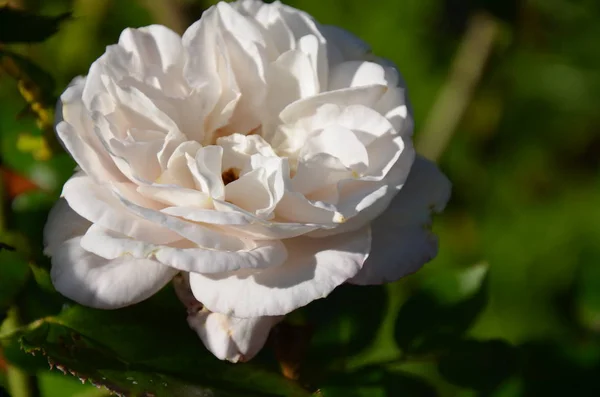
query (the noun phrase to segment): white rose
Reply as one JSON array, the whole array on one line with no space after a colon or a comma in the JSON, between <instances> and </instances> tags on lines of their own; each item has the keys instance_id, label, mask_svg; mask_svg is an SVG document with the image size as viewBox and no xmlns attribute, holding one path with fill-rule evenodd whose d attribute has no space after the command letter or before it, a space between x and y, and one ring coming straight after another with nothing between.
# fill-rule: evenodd
<instances>
[{"instance_id":1,"label":"white rose","mask_svg":"<svg viewBox=\"0 0 600 397\"><path fill-rule=\"evenodd\" d=\"M207 311L238 319L283 315L325 296L342 283L372 284L393 281L416 270L437 254L437 241L429 231L431 211L441 211L449 197L450 184L432 163L415 155L411 142L412 120L403 81L393 64L371 55L366 44L339 28L320 25L305 13L281 4L249 0L214 5L181 36L160 25L128 30L91 67L86 78L76 78L61 97L56 131L80 169L64 186L61 201L53 208L45 229L46 253L52 257L52 278L57 291L82 304L107 310L137 303L156 293L179 272L186 272L194 295ZM244 322L250 330L256 328L257 320ZM200 324L210 334L215 327Z\"/></svg>"}]
</instances>

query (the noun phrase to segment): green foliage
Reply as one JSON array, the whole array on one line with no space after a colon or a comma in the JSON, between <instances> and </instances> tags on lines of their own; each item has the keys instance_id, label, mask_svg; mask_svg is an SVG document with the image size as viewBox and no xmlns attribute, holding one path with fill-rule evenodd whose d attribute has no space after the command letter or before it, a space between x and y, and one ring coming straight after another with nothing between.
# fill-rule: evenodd
<instances>
[{"instance_id":1,"label":"green foliage","mask_svg":"<svg viewBox=\"0 0 600 397\"><path fill-rule=\"evenodd\" d=\"M407 354L423 354L435 352L457 342L462 336L473 324L487 303L487 296L486 267L480 265L462 272L442 272L436 277L429 280L430 284L420 291L412 295L404 304L398 313L395 331L395 337L399 347ZM437 290L430 287L438 285Z\"/></svg>"},{"instance_id":2,"label":"green foliage","mask_svg":"<svg viewBox=\"0 0 600 397\"><path fill-rule=\"evenodd\" d=\"M199 395L210 392L217 396L241 395L274 396L308 396L309 392L278 375L252 365L233 365L218 360L204 348L195 334L187 327L185 310L175 297L171 290L167 290L142 304L120 310L104 311L73 305L52 316L44 316L23 328L4 333L0 338L8 348L6 352L13 361L19 361L20 365L31 370L39 370L39 360L23 357L14 347L20 345L26 352L46 356L48 361L43 360L43 367L52 366L95 384L103 385L112 390L129 395L153 394L157 396L186 395Z\"/></svg>"},{"instance_id":3,"label":"green foliage","mask_svg":"<svg viewBox=\"0 0 600 397\"><path fill-rule=\"evenodd\" d=\"M488 393L495 389L511 376L517 372L518 355L517 350L501 340L478 341L472 340L465 340L453 346L441 356L438 365L439 373L450 382L460 386L474 389Z\"/></svg>"},{"instance_id":4,"label":"green foliage","mask_svg":"<svg viewBox=\"0 0 600 397\"><path fill-rule=\"evenodd\" d=\"M70 17L70 13L65 13L55 17L47 17L38 15L13 8L5 6L0 7L0 43L37 42L42 41L57 32L61 22Z\"/></svg>"},{"instance_id":5,"label":"green foliage","mask_svg":"<svg viewBox=\"0 0 600 397\"><path fill-rule=\"evenodd\" d=\"M2 280L2 287L0 290L0 313L3 313L8 308L15 297L21 290L26 282L30 272L27 262L16 252L11 247L7 246L0 249L0 280Z\"/></svg>"}]
</instances>

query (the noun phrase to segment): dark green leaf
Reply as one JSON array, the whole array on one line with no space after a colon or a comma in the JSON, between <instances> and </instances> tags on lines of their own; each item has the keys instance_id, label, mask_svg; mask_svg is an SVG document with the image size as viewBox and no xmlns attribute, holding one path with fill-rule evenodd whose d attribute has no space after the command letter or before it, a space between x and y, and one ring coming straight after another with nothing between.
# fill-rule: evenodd
<instances>
[{"instance_id":1,"label":"dark green leaf","mask_svg":"<svg viewBox=\"0 0 600 397\"><path fill-rule=\"evenodd\" d=\"M54 100L50 97L55 89L55 83L53 77L47 72L29 59L21 55L2 49L0 51L0 65L4 63L5 68L8 69L13 78L20 80L27 80L35 83L37 90L41 90L41 92L36 92L37 98L39 100L45 100L49 103ZM11 67L6 67L7 63L10 63Z\"/></svg>"},{"instance_id":2,"label":"dark green leaf","mask_svg":"<svg viewBox=\"0 0 600 397\"><path fill-rule=\"evenodd\" d=\"M448 351L442 355L438 364L438 370L443 377L450 382L459 386L490 392L516 372L519 357L516 349L504 341L500 340L481 341L471 340L465 340L455 345Z\"/></svg>"},{"instance_id":3,"label":"dark green leaf","mask_svg":"<svg viewBox=\"0 0 600 397\"><path fill-rule=\"evenodd\" d=\"M32 247L43 247L43 227L46 221L48 213L55 202L56 198L54 194L39 190L22 193L13 200L12 205L13 212L10 221L11 227L26 237ZM39 262L42 258L41 249L37 249L33 251L33 259Z\"/></svg>"},{"instance_id":4,"label":"dark green leaf","mask_svg":"<svg viewBox=\"0 0 600 397\"><path fill-rule=\"evenodd\" d=\"M27 262L19 252L2 249L0 252L0 312L3 312L10 304L26 283L29 273L29 267Z\"/></svg>"},{"instance_id":5,"label":"dark green leaf","mask_svg":"<svg viewBox=\"0 0 600 397\"><path fill-rule=\"evenodd\" d=\"M424 379L412 374L404 372L390 372L378 367L370 367L346 373L339 373L332 376L326 380L323 386L320 390L324 397L351 396L386 396L393 397L397 396L410 397L433 397L437 396L436 389Z\"/></svg>"},{"instance_id":6,"label":"dark green leaf","mask_svg":"<svg viewBox=\"0 0 600 397\"><path fill-rule=\"evenodd\" d=\"M0 242L0 250L16 251L16 248L10 245L3 242Z\"/></svg>"},{"instance_id":7,"label":"dark green leaf","mask_svg":"<svg viewBox=\"0 0 600 397\"><path fill-rule=\"evenodd\" d=\"M204 348L195 333L188 328L185 319L186 313L183 307L172 295L172 291L168 290L147 301L129 308L111 311L91 309L77 305L64 309L59 315L38 320L20 332L4 336L5 341L19 339L24 347L31 352L40 351L56 364L96 383L108 385L111 389L136 395L152 393L158 396L193 396L210 391L216 395L297 396L309 396L308 392L276 373L272 373L252 364L231 364L217 360Z\"/></svg>"},{"instance_id":8,"label":"dark green leaf","mask_svg":"<svg viewBox=\"0 0 600 397\"><path fill-rule=\"evenodd\" d=\"M521 348L523 352L523 368L522 372L524 396L566 396L570 395L585 396L600 396L600 384L598 380L598 374L600 370L600 344L595 340L581 340L576 343L558 344L556 342L538 341L525 344Z\"/></svg>"},{"instance_id":9,"label":"dark green leaf","mask_svg":"<svg viewBox=\"0 0 600 397\"><path fill-rule=\"evenodd\" d=\"M58 314L65 303L65 299L57 293L48 285L49 277L47 270L34 265L30 266L33 276L28 279L24 287L21 291L16 300L19 310L20 320L22 324L27 324L38 319Z\"/></svg>"},{"instance_id":10,"label":"dark green leaf","mask_svg":"<svg viewBox=\"0 0 600 397\"><path fill-rule=\"evenodd\" d=\"M306 369L315 368L323 368L329 365L341 362L367 348L373 341L387 309L387 290L382 286L362 286L344 285L335 289L327 298L313 302L300 312L313 331L311 342L311 348L308 355Z\"/></svg>"},{"instance_id":11,"label":"dark green leaf","mask_svg":"<svg viewBox=\"0 0 600 397\"><path fill-rule=\"evenodd\" d=\"M44 40L58 31L60 23L70 17L69 13L63 14L53 17L39 16L26 11L16 9L5 6L0 7L0 42L6 43L23 42L38 42Z\"/></svg>"},{"instance_id":12,"label":"dark green leaf","mask_svg":"<svg viewBox=\"0 0 600 397\"><path fill-rule=\"evenodd\" d=\"M431 284L422 289L408 299L402 307L398 315L395 328L395 339L399 346L408 354L418 354L429 353L442 350L460 339L473 323L486 304L487 296L486 268L482 266L476 266L465 271L439 275L440 285L436 285L438 281L432 277Z\"/></svg>"},{"instance_id":13,"label":"dark green leaf","mask_svg":"<svg viewBox=\"0 0 600 397\"><path fill-rule=\"evenodd\" d=\"M91 384L82 384L79 379L69 376L65 376L57 371L45 371L37 374L39 393L40 397L107 397L108 393L104 390L94 388Z\"/></svg>"},{"instance_id":14,"label":"dark green leaf","mask_svg":"<svg viewBox=\"0 0 600 397\"><path fill-rule=\"evenodd\" d=\"M424 379L413 374L396 372L392 373L385 373L385 376L383 382L389 397L397 396L412 397L436 397L438 394L435 388Z\"/></svg>"}]
</instances>

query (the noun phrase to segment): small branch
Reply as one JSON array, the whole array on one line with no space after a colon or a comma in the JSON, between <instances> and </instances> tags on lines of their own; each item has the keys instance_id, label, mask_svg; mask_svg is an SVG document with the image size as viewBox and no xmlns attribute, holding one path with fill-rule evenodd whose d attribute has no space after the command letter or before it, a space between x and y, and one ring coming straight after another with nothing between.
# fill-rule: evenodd
<instances>
[{"instance_id":1,"label":"small branch","mask_svg":"<svg viewBox=\"0 0 600 397\"><path fill-rule=\"evenodd\" d=\"M492 17L484 13L477 13L472 16L468 27L455 57L448 77L430 112L416 143L417 151L432 161L437 161L443 153L472 99L476 87L480 80L485 66L499 32L499 23Z\"/></svg>"}]
</instances>

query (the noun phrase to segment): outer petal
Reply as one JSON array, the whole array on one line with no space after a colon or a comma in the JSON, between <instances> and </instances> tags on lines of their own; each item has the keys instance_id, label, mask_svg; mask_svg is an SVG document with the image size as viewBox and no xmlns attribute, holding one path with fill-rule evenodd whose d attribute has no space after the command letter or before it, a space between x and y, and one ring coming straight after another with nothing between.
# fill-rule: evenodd
<instances>
[{"instance_id":1,"label":"outer petal","mask_svg":"<svg viewBox=\"0 0 600 397\"><path fill-rule=\"evenodd\" d=\"M151 25L137 29L126 28L121 34L119 40L119 45L128 51L134 53L134 58L139 64L140 69L147 68L144 72L148 75L159 75L162 73L168 73L171 69L176 68L180 73L183 65L183 48L180 36L166 27L161 25Z\"/></svg>"},{"instance_id":2,"label":"outer petal","mask_svg":"<svg viewBox=\"0 0 600 397\"><path fill-rule=\"evenodd\" d=\"M75 237L65 242L54 250L52 258L51 278L55 287L59 292L81 304L100 309L114 309L134 304L144 300L156 293L173 278L177 271L152 260L139 260L128 257L124 257L113 260L107 260L84 250L81 246L81 237Z\"/></svg>"},{"instance_id":3,"label":"outer petal","mask_svg":"<svg viewBox=\"0 0 600 397\"><path fill-rule=\"evenodd\" d=\"M204 309L196 313L189 315L187 319L189 325L199 336L207 349L213 353L217 358L235 363L249 361L262 349L273 326L283 319L283 316L272 316L248 318L237 318L218 313L213 313Z\"/></svg>"},{"instance_id":4,"label":"outer petal","mask_svg":"<svg viewBox=\"0 0 600 397\"><path fill-rule=\"evenodd\" d=\"M82 173L78 173L69 179L64 186L62 194L73 210L86 219L94 223L136 239L161 244L169 243L180 240L181 236L167 229L139 217L129 212L119 200L111 194L109 188L95 184L88 176Z\"/></svg>"},{"instance_id":5,"label":"outer petal","mask_svg":"<svg viewBox=\"0 0 600 397\"><path fill-rule=\"evenodd\" d=\"M351 33L339 27L330 25L321 25L320 29L327 42L327 48L330 65L334 65L346 61L363 59L371 50L369 45Z\"/></svg>"},{"instance_id":6,"label":"outer petal","mask_svg":"<svg viewBox=\"0 0 600 397\"><path fill-rule=\"evenodd\" d=\"M245 319L232 317L218 313L214 313L203 307L202 303L196 300L191 290L189 282L189 273L181 273L173 279L173 286L178 297L188 311L187 321L189 325L199 336L208 350L212 352L219 359L234 362L251 360L263 346L273 325L282 320L284 316L276 316L258 317Z\"/></svg>"},{"instance_id":7,"label":"outer petal","mask_svg":"<svg viewBox=\"0 0 600 397\"><path fill-rule=\"evenodd\" d=\"M321 239L313 239L300 237L284 241L288 254L287 262L278 267L261 270L248 270L208 275L196 273L190 273L190 284L195 297L211 311L244 318L283 315L316 299L325 297L336 287L355 275L360 269L370 250L370 229L364 228L358 231Z\"/></svg>"},{"instance_id":8,"label":"outer petal","mask_svg":"<svg viewBox=\"0 0 600 397\"><path fill-rule=\"evenodd\" d=\"M211 273L237 270L241 268L260 268L280 265L286 260L286 250L282 243L276 240L268 241L249 242L247 248L236 251L219 250L201 247L189 242L181 242L173 246L157 245L131 239L97 226L93 224L82 238L81 243L82 247L88 251L107 259L114 260L124 257L129 257L137 259L150 259L155 260L165 265L184 271Z\"/></svg>"},{"instance_id":9,"label":"outer petal","mask_svg":"<svg viewBox=\"0 0 600 397\"><path fill-rule=\"evenodd\" d=\"M125 179L108 154L94 136L92 121L85 108L82 99L82 93L87 79L78 76L70 84L60 98L56 114L56 132L65 149L70 153L81 168L88 174L98 180L114 180L119 181Z\"/></svg>"},{"instance_id":10,"label":"outer petal","mask_svg":"<svg viewBox=\"0 0 600 397\"><path fill-rule=\"evenodd\" d=\"M406 183L392 202L389 208L371 224L373 234L372 251L363 268L350 282L354 284L377 284L394 281L408 274L415 272L425 263L434 258L437 253L437 239L429 230L432 211L439 212L443 209L450 197L451 185L447 178L443 175L433 163L421 157L416 158Z\"/></svg>"},{"instance_id":11,"label":"outer petal","mask_svg":"<svg viewBox=\"0 0 600 397\"><path fill-rule=\"evenodd\" d=\"M61 198L53 207L50 212L44 228L44 254L48 256L52 256L57 248L66 241L72 238L83 235L92 224L87 220L79 215L69 207L67 201Z\"/></svg>"}]
</instances>

